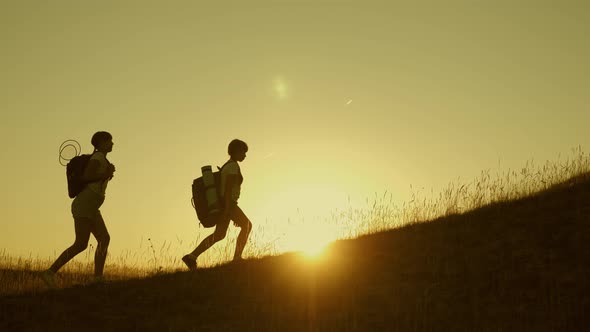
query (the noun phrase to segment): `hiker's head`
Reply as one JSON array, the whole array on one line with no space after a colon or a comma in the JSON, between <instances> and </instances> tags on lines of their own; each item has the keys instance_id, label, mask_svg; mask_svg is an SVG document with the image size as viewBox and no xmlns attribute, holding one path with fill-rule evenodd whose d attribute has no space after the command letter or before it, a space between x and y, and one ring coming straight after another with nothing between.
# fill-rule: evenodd
<instances>
[{"instance_id":1,"label":"hiker's head","mask_svg":"<svg viewBox=\"0 0 590 332\"><path fill-rule=\"evenodd\" d=\"M113 142L112 141L112 135L109 133L104 131L101 131L97 132L92 136L91 143L94 147L94 150L97 151L108 152L112 151Z\"/></svg>"},{"instance_id":2,"label":"hiker's head","mask_svg":"<svg viewBox=\"0 0 590 332\"><path fill-rule=\"evenodd\" d=\"M238 139L234 139L229 143L228 148L228 153L231 157L233 159L240 162L244 160L246 156L246 152L248 151L248 147L246 143L245 142Z\"/></svg>"}]
</instances>

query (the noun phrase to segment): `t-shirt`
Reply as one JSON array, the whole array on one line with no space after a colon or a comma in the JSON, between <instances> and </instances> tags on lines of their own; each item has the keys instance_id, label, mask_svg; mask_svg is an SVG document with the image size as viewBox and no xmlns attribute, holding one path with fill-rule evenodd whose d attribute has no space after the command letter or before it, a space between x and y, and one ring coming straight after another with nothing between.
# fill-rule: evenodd
<instances>
[{"instance_id":1,"label":"t-shirt","mask_svg":"<svg viewBox=\"0 0 590 332\"><path fill-rule=\"evenodd\" d=\"M236 202L237 202L240 196L241 184L243 180L241 173L240 168L237 161L231 161L231 160L225 164L221 171L221 197L225 197L225 186L228 175L237 175L238 178L234 185L231 189L231 199Z\"/></svg>"},{"instance_id":2,"label":"t-shirt","mask_svg":"<svg viewBox=\"0 0 590 332\"><path fill-rule=\"evenodd\" d=\"M99 162L98 173L102 174L106 172L109 164L104 153L99 151L97 151L91 156L90 160L96 160ZM106 192L107 185L109 181L108 179L89 183L87 186L89 189L98 194L104 196Z\"/></svg>"}]
</instances>

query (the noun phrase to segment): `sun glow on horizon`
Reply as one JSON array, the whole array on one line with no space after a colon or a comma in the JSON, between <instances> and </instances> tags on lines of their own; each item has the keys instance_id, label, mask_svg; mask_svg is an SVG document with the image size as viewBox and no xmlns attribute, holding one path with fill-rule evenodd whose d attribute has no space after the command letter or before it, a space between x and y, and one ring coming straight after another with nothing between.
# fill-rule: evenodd
<instances>
[{"instance_id":1,"label":"sun glow on horizon","mask_svg":"<svg viewBox=\"0 0 590 332\"><path fill-rule=\"evenodd\" d=\"M308 223L301 225L296 229L294 228L286 236L281 247L285 252L300 252L310 258L316 258L322 255L328 245L337 239L337 231L334 225L319 222L316 224L312 225Z\"/></svg>"},{"instance_id":2,"label":"sun glow on horizon","mask_svg":"<svg viewBox=\"0 0 590 332\"><path fill-rule=\"evenodd\" d=\"M330 242L324 243L317 242L307 247L300 251L305 257L314 259L322 256Z\"/></svg>"}]
</instances>

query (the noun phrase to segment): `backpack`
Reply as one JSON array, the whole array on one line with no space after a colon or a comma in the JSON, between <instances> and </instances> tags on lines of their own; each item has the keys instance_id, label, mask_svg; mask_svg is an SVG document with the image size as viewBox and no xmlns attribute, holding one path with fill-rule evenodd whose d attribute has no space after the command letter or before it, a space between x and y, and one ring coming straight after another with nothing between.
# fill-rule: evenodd
<instances>
[{"instance_id":1,"label":"backpack","mask_svg":"<svg viewBox=\"0 0 590 332\"><path fill-rule=\"evenodd\" d=\"M83 175L86 167L92 155L93 154L83 154L76 156L69 161L66 166L66 172L68 188L68 194L70 198L74 198L85 188L87 183L83 179Z\"/></svg>"},{"instance_id":2,"label":"backpack","mask_svg":"<svg viewBox=\"0 0 590 332\"><path fill-rule=\"evenodd\" d=\"M217 213L211 213L208 204L206 196L206 189L202 176L193 180L192 187L192 204L196 211L199 220L203 227L208 228L216 226L218 220L223 211L219 209ZM222 198L220 194L221 192L221 171L227 163L220 168L218 167L218 171L213 172L214 181L217 193L218 202L221 202Z\"/></svg>"}]
</instances>

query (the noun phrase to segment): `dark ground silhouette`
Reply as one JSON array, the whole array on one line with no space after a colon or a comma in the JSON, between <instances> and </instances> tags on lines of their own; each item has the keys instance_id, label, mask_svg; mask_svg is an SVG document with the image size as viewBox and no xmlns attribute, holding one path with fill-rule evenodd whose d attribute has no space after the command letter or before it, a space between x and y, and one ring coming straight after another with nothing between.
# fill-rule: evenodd
<instances>
[{"instance_id":1,"label":"dark ground silhouette","mask_svg":"<svg viewBox=\"0 0 590 332\"><path fill-rule=\"evenodd\" d=\"M589 326L590 298L590 182L586 176L528 198L491 205L466 213L346 241L339 241L330 247L324 259L313 264L297 254L250 260L192 272L181 272L142 279L43 292L38 294L8 295L0 297L0 331L358 331L584 331Z\"/></svg>"}]
</instances>

